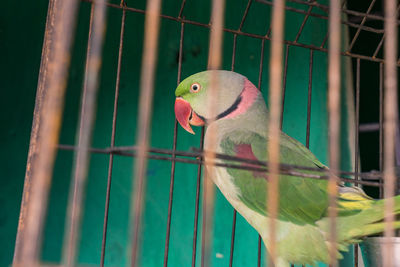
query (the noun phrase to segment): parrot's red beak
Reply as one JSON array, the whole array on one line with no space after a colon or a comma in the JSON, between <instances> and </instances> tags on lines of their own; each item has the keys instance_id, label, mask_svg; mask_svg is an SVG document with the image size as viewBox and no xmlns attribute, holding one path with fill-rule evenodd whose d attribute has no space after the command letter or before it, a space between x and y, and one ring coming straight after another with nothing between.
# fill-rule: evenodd
<instances>
[{"instance_id":1,"label":"parrot's red beak","mask_svg":"<svg viewBox=\"0 0 400 267\"><path fill-rule=\"evenodd\" d=\"M196 114L192 109L189 102L188 102L182 98L178 97L175 102L175 114L176 118L179 123L184 129L190 133L194 134L194 132L191 127L190 125L199 126L204 125L204 121L198 116Z\"/></svg>"}]
</instances>

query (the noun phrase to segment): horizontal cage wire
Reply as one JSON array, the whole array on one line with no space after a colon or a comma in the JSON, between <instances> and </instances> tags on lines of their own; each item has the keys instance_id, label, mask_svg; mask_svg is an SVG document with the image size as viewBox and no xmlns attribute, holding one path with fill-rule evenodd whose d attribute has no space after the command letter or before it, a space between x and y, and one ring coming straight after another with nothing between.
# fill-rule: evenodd
<instances>
[{"instance_id":1,"label":"horizontal cage wire","mask_svg":"<svg viewBox=\"0 0 400 267\"><path fill-rule=\"evenodd\" d=\"M182 150L182 144L187 142L181 135L178 122L174 122L171 148L154 147L150 135L157 131L151 125L154 80L157 64L157 43L159 24L171 23L179 34L179 39L175 40L177 85L182 81L185 64L185 41L191 30L199 28L209 32L216 31L212 19L207 23L198 19L187 11L191 1L182 0L177 6L173 16L163 12L158 1L149 1L147 9L135 7L136 3L123 0L119 3L90 0L82 0L81 5L90 5L91 9L80 115L76 144L57 143L55 147L59 153L71 151L75 154L75 163L71 167L73 179L69 201L62 264L73 266L77 265L82 222L85 218L84 197L91 187L89 157L107 155L102 232L99 259L99 266L107 266L107 262L110 233L114 230L109 225L115 213L112 209L112 197L118 194L118 188L113 187L116 164L121 160L134 158L136 163L133 188L130 200L131 225L126 243L129 256L124 260L125 265L140 266L144 228L143 221L145 216L149 186L147 165L153 162L170 162L166 213L162 260L163 267L170 265L173 240L174 215L179 211L175 206L177 174L182 166L194 166L196 171L191 178L195 180L194 207L192 214L191 247L186 249L190 256L190 266L209 266L208 259L212 250L207 230L213 218L204 214L218 204L218 198L208 203L205 184L208 178L203 179L202 165L274 174L272 161L263 161L204 150L203 144L205 131L204 125L199 137L189 150ZM332 170L324 167L309 167L279 163L277 171L294 179L310 179L336 181L359 186L378 193L381 198L395 189L394 181L388 182L386 166L394 165L395 155L387 156L384 147L388 132L394 133L394 124L385 124L385 85L388 61L383 52L384 46L388 42L387 31L384 27L385 17L380 0L371 0L364 10L354 7L350 0L343 0L337 5L340 15L337 20L346 44L339 47L337 57L348 63L344 72L353 72L353 77L341 76L353 81L345 85L354 89L354 119L345 120L351 130L346 133L355 135L347 159L351 164L351 171L342 169L338 160ZM316 1L288 0L283 8L287 17L296 16L301 18L298 25L284 25L296 31L290 34L283 33L282 78L279 128L284 131L287 118L284 111L293 101L286 98L291 93L289 73L296 63L291 61L298 49L306 50L307 87L303 88L306 98L304 110L305 118L304 144L308 149L315 145L312 134L315 91L319 88L314 81L321 72L317 71L322 58L330 58L330 34L328 27L333 6ZM141 126L135 129L138 142L135 146L119 144L118 136L125 128L117 124L122 113L122 103L126 104L126 100L120 97L125 89L122 80L127 79L124 73L124 62L130 50L126 42L133 30L127 20L137 14L146 16L144 39L150 42L143 45L144 62L148 59L149 65L142 64L141 91L139 105L144 105L137 114ZM275 1L263 0L247 0L237 19L238 27L223 26L221 34L225 43L228 38L233 41L223 45L223 50L233 49L229 60L223 59L223 68L233 71L241 70L239 65L241 40L248 39L259 41L259 45L256 87L266 96L269 62L264 62L269 55L269 49L276 33L272 29L271 18L262 18L264 33L254 31L246 24L256 8L268 8L271 16ZM120 13L118 29L107 26L107 31L118 31L118 47L111 121L111 134L106 146L95 146L91 139L95 128L96 96L104 74L94 62L101 61L107 46L106 21L106 12ZM366 122L362 112L364 92L362 78L367 68L377 69L373 75L378 82L377 97L378 119ZM35 245L34 252L25 251L23 230L19 226L14 259L14 266L28 266L26 262L40 262L40 244ZM223 230L229 233L228 265L241 266L237 256L238 251L237 228L243 223L233 208L229 228ZM376 169L362 166L364 136L377 133L378 161ZM326 31L310 41L303 37L311 23L325 25ZM263 250L262 239L259 234L255 243L257 253L253 253L256 265L261 267L266 256ZM50 16L52 11L56 14L61 6L56 0L50 0L48 20L57 20ZM373 35L373 43L369 44L370 50L365 52L361 44L367 37ZM392 135L396 154L400 153L400 139ZM355 244L353 264L359 267L358 250ZM27 170L22 206L27 205L25 197L29 175ZM40 203L47 203L48 187L46 192L37 198ZM43 229L45 211L41 211L40 224L37 229ZM390 65L397 71L400 61L397 57ZM52 49L44 46L42 58ZM399 18L392 21L394 27L398 30ZM210 153L215 153L211 161L205 161ZM21 209L20 222L27 216ZM227 3L225 3L225 16L229 16ZM49 164L54 160L54 156L49 156ZM146 262L145 266L157 266L150 263ZM333 226L337 215L332 216ZM339 141L339 131L334 137ZM391 108L397 112L397 104ZM213 54L212 46L207 53ZM384 160L393 160L389 165ZM334 200L337 193L331 192ZM338 266L333 259L331 265ZM58 135L58 129L53 132Z\"/></svg>"}]
</instances>

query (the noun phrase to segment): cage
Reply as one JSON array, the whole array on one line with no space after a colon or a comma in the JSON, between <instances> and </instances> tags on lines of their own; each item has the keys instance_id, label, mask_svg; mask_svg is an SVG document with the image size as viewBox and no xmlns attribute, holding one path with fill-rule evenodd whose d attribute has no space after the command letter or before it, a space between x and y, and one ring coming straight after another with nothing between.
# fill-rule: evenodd
<instances>
[{"instance_id":1,"label":"cage","mask_svg":"<svg viewBox=\"0 0 400 267\"><path fill-rule=\"evenodd\" d=\"M361 186L374 197L392 196L395 188L393 168L398 150L397 125L397 37L398 25L396 1L310 1L300 0L276 1L262 0L205 2L188 0L144 1L72 1L50 0L48 10L24 188L13 266L55 265L64 266L261 266L269 259L258 233L230 205L218 190L213 191L208 178L203 179L203 145L204 129L197 129L194 136L185 133L175 120L173 110L175 86L185 77L208 68L231 70L243 74L260 89L276 117L274 125L304 144L344 182ZM356 246L351 246L340 262L330 262L334 266L363 266ZM337 182L338 177L322 172L317 178ZM216 164L222 155L214 155ZM290 172L297 166L286 166Z\"/></svg>"}]
</instances>

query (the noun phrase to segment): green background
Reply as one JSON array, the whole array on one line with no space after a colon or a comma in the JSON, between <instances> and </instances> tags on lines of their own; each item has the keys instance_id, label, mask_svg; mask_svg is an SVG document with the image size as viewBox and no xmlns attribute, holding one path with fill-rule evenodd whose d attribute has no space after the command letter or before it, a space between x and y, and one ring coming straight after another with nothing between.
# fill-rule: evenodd
<instances>
[{"instance_id":1,"label":"green background","mask_svg":"<svg viewBox=\"0 0 400 267\"><path fill-rule=\"evenodd\" d=\"M0 137L1 142L0 165L2 172L0 179L0 266L8 266L12 260L25 168L47 8L47 0L17 2L8 0L1 5L9 12L1 12L0 23L0 85L2 94L0 109L1 128ZM173 142L174 120L174 91L177 81L180 23L162 18L151 130L151 147L171 149ZM138 92L142 52L144 15L127 11L116 134L116 146L135 145ZM163 262L171 165L168 161L150 160L147 172L147 185L141 247L141 266L161 266ZM171 230L169 261L169 266L189 266L191 262L197 166L177 162L176 169ZM129 220L129 205L132 180L133 158L115 155L114 161L108 232L105 261L107 266L126 266ZM79 263L98 265L100 260L104 207L109 155L92 154L85 203L79 254ZM120 28L122 10L109 8L107 15L107 30L105 38L96 120L92 147L103 148L110 146L111 130ZM73 152L60 150L57 155L44 234L42 260L48 262L59 262L61 255L65 215L72 164ZM283 131L305 144L306 135L307 97L309 68L309 49L291 46L289 53ZM90 3L81 2L66 96L60 144L74 144L82 85L89 23ZM322 162L327 163L327 53L315 51L314 56L312 95L310 148ZM209 30L200 26L186 24L183 49L182 78L207 68ZM228 266L233 209L217 191L213 252L213 266ZM238 35L235 70L246 76L257 85L260 60L261 40ZM258 234L238 215L235 242L234 266L256 266ZM348 122L353 116L347 111L352 109L351 87L348 83L351 74L345 67L349 60L343 60L342 127L342 169L351 170L350 150L353 146L349 138ZM271 7L255 2L251 7L242 31L264 35L268 31ZM310 17L299 40L300 43L320 45L326 33L327 25L326 20ZM183 14L188 19L204 23L209 23L210 6L207 1L188 1ZM226 1L225 27L238 29L247 1ZM286 18L285 39L293 41L305 15L288 12ZM178 150L188 150L199 146L200 128L195 130L197 134L193 136L178 128ZM223 69L231 69L233 37L232 33L224 33ZM266 41L261 89L267 98L268 85L269 41ZM163 0L162 13L176 17L180 7L180 0ZM128 2L128 6L145 10L145 1ZM350 254L341 266L351 266L352 258ZM200 238L198 238L197 263L200 263ZM320 10L314 9L315 13L326 14ZM302 5L288 4L303 9Z\"/></svg>"}]
</instances>

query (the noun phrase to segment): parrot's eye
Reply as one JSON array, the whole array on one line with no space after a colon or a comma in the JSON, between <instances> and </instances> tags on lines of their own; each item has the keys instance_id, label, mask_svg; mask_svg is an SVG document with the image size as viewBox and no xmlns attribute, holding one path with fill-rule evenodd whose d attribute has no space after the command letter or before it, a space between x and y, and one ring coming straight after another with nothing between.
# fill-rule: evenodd
<instances>
[{"instance_id":1,"label":"parrot's eye","mask_svg":"<svg viewBox=\"0 0 400 267\"><path fill-rule=\"evenodd\" d=\"M191 90L190 88L191 92L197 93L195 92L198 92L200 90L201 86L199 83L193 83L191 86Z\"/></svg>"}]
</instances>

